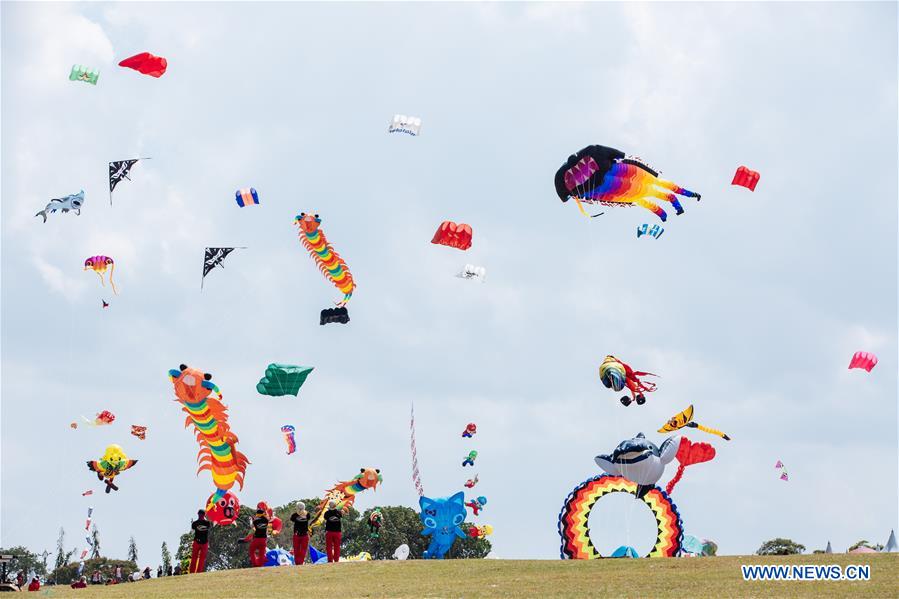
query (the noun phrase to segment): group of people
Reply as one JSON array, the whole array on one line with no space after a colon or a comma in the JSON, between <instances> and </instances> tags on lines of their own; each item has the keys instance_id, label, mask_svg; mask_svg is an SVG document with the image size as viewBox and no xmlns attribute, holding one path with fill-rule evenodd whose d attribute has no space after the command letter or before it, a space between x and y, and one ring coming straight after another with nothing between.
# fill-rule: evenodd
<instances>
[{"instance_id":1,"label":"group of people","mask_svg":"<svg viewBox=\"0 0 899 599\"><path fill-rule=\"evenodd\" d=\"M265 510L259 508L252 519L250 534L237 542L249 544L249 554L250 562L253 567L264 566L266 559L268 534L270 521ZM200 509L196 520L192 522L191 527L194 533L189 569L189 573L205 572L209 535L212 524L206 517L206 510ZM291 515L290 520L293 524L293 548L294 564L301 565L305 562L309 544L310 525L314 519L303 502L297 502L295 513ZM328 503L328 508L324 513L326 551L328 562L338 562L340 558L340 548L342 537L342 518L344 514L338 507L337 501L332 499Z\"/></svg>"}]
</instances>

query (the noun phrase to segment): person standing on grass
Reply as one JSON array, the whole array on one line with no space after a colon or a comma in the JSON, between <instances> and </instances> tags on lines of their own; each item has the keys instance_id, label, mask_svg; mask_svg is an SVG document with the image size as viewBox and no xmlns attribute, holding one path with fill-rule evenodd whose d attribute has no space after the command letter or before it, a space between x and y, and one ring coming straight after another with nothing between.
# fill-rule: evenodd
<instances>
[{"instance_id":1,"label":"person standing on grass","mask_svg":"<svg viewBox=\"0 0 899 599\"><path fill-rule=\"evenodd\" d=\"M252 521L253 530L244 538L239 541L240 543L249 542L249 554L250 562L252 567L259 567L264 565L266 557L267 530L269 522L264 509L257 509L256 514Z\"/></svg>"},{"instance_id":2,"label":"person standing on grass","mask_svg":"<svg viewBox=\"0 0 899 599\"><path fill-rule=\"evenodd\" d=\"M189 568L189 573L197 573L205 571L206 558L208 550L208 534L212 524L205 518L206 510L200 509L197 513L197 520L193 521L191 527L194 532L194 537Z\"/></svg>"},{"instance_id":3,"label":"person standing on grass","mask_svg":"<svg viewBox=\"0 0 899 599\"><path fill-rule=\"evenodd\" d=\"M341 521L343 514L340 510L336 509L338 504L336 500L332 499L328 502L328 509L324 515L326 531L326 551L328 562L331 563L338 562L340 557L341 531Z\"/></svg>"},{"instance_id":4,"label":"person standing on grass","mask_svg":"<svg viewBox=\"0 0 899 599\"><path fill-rule=\"evenodd\" d=\"M309 543L308 528L310 518L310 514L306 511L304 502L298 502L296 508L296 513L292 514L290 519L294 524L293 544L295 565L302 565L304 562Z\"/></svg>"}]
</instances>

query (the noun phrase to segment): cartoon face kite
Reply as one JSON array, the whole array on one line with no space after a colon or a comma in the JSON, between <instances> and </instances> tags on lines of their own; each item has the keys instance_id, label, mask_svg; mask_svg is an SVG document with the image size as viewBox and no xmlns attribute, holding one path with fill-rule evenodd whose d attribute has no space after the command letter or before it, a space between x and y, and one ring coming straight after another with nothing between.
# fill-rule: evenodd
<instances>
[{"instance_id":1,"label":"cartoon face kite","mask_svg":"<svg viewBox=\"0 0 899 599\"><path fill-rule=\"evenodd\" d=\"M104 275L109 269L109 280L114 293L118 294L113 280L114 266L114 262L111 257L100 255L88 257L85 261L83 271L92 270L97 274L101 281L101 285L105 287L105 282Z\"/></svg>"},{"instance_id":2,"label":"cartoon face kite","mask_svg":"<svg viewBox=\"0 0 899 599\"><path fill-rule=\"evenodd\" d=\"M113 490L118 490L118 488L113 482L117 475L135 465L138 460L130 460L120 445L112 444L106 448L105 452L99 460L86 462L89 469L97 474L98 479L106 483L106 494Z\"/></svg>"}]
</instances>

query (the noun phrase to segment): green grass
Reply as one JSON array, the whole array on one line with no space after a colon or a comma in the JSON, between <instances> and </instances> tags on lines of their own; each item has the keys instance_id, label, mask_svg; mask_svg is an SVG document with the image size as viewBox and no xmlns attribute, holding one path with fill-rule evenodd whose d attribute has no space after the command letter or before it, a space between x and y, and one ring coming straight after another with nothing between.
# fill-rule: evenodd
<instances>
[{"instance_id":1,"label":"green grass","mask_svg":"<svg viewBox=\"0 0 899 599\"><path fill-rule=\"evenodd\" d=\"M455 598L498 597L675 597L679 599L698 597L899 597L899 554L876 555L808 555L777 557L738 556L703 558L570 561L554 560L477 560L348 562L330 565L234 570L159 579L121 585L73 590L66 587L49 587L51 597L168 599L178 597L225 599L233 597L286 598L324 597L330 599L366 597L412 598L437 597ZM848 581L747 582L742 580L740 564L870 564L871 580L867 582Z\"/></svg>"}]
</instances>

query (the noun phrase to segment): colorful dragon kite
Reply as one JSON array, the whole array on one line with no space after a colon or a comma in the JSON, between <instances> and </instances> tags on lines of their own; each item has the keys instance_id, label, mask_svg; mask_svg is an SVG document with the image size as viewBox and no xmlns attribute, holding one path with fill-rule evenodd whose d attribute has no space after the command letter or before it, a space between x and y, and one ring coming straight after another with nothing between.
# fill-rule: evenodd
<instances>
[{"instance_id":1,"label":"colorful dragon kite","mask_svg":"<svg viewBox=\"0 0 899 599\"><path fill-rule=\"evenodd\" d=\"M182 404L182 410L186 413L185 428L193 423L200 448L197 459L199 464L198 473L204 470L210 470L216 490L207 501L207 513L211 510L214 504L223 498L236 482L242 489L246 467L250 463L245 455L236 450L237 436L231 432L228 422L227 407L221 402L222 394L216 385L211 382L211 375L182 364L178 370L172 369L169 373L178 402Z\"/></svg>"},{"instance_id":2,"label":"colorful dragon kite","mask_svg":"<svg viewBox=\"0 0 899 599\"><path fill-rule=\"evenodd\" d=\"M359 474L349 481L340 482L324 493L324 497L317 508L315 516L310 524L310 528L320 525L324 519L324 514L331 499L338 501L336 509L347 510L353 506L357 494L370 488L376 490L377 485L384 482L379 469L371 468L361 468Z\"/></svg>"},{"instance_id":3,"label":"colorful dragon kite","mask_svg":"<svg viewBox=\"0 0 899 599\"><path fill-rule=\"evenodd\" d=\"M295 220L301 231L300 240L315 261L323 275L337 287L344 294L344 298L336 304L339 308L343 308L352 296L355 285L351 272L344 261L333 248L319 227L321 222L319 215L311 215L302 212Z\"/></svg>"}]
</instances>

